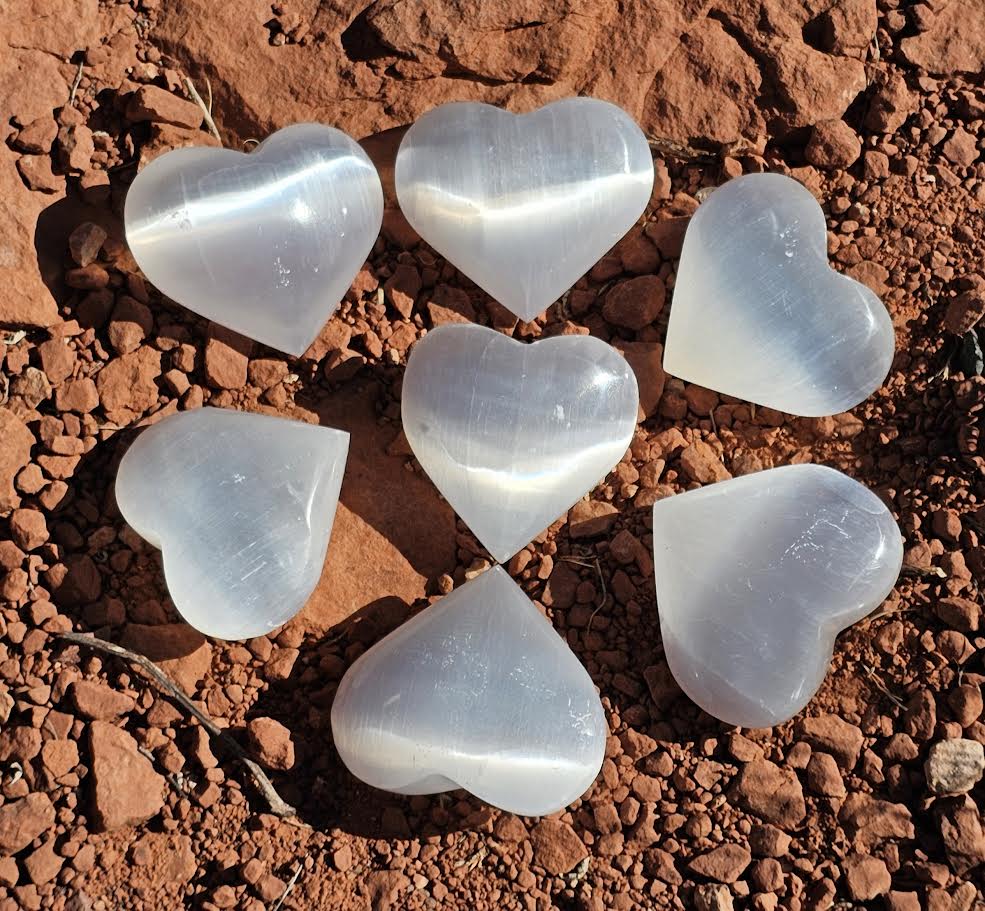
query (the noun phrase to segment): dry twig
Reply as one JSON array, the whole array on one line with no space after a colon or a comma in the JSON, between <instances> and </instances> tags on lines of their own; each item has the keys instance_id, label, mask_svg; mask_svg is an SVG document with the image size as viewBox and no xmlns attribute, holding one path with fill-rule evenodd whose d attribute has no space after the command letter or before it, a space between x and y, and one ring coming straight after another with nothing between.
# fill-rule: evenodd
<instances>
[{"instance_id":1,"label":"dry twig","mask_svg":"<svg viewBox=\"0 0 985 911\"><path fill-rule=\"evenodd\" d=\"M216 139L222 145L221 137L212 116L211 108L212 100L212 93L210 81L206 78L206 83L210 100L207 104L201 97L192 81L189 77L185 76L183 79L187 90L195 102L201 109L209 131Z\"/></svg>"},{"instance_id":2,"label":"dry twig","mask_svg":"<svg viewBox=\"0 0 985 911\"><path fill-rule=\"evenodd\" d=\"M273 907L271 911L279 911L289 894L292 890L297 882L302 870L302 864L298 863L291 878L287 884L284 890Z\"/></svg>"},{"instance_id":3,"label":"dry twig","mask_svg":"<svg viewBox=\"0 0 985 911\"><path fill-rule=\"evenodd\" d=\"M68 106L71 107L74 103L75 97L81 81L84 66L83 61L80 60L78 64L76 73L72 84L68 101Z\"/></svg>"},{"instance_id":4,"label":"dry twig","mask_svg":"<svg viewBox=\"0 0 985 911\"><path fill-rule=\"evenodd\" d=\"M297 810L281 798L265 772L228 733L224 731L187 696L180 687L176 684L148 658L118 645L87 634L68 632L57 634L57 638L70 643L123 659L138 668L162 690L198 720L207 731L240 762L247 768L257 788L268 804L271 813L282 818L297 816Z\"/></svg>"},{"instance_id":5,"label":"dry twig","mask_svg":"<svg viewBox=\"0 0 985 911\"><path fill-rule=\"evenodd\" d=\"M890 690L883 680L876 675L874 669L867 664L863 664L866 674L877 690L896 705L901 708L905 708L905 704L896 696Z\"/></svg>"}]
</instances>

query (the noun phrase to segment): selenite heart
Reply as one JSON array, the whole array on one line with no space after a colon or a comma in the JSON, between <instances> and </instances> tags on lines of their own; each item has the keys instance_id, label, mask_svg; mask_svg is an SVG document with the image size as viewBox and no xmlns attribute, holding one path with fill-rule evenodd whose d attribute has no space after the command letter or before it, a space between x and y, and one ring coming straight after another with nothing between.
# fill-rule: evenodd
<instances>
[{"instance_id":1,"label":"selenite heart","mask_svg":"<svg viewBox=\"0 0 985 911\"><path fill-rule=\"evenodd\" d=\"M825 214L810 192L793 179L778 174L755 174L735 178L714 191L692 217L686 234L675 285L664 354L664 369L675 377L794 415L821 416L843 412L858 404L883 384L894 355L894 328L885 307L869 288L832 270L828 265Z\"/></svg>"},{"instance_id":2,"label":"selenite heart","mask_svg":"<svg viewBox=\"0 0 985 911\"><path fill-rule=\"evenodd\" d=\"M345 674L334 700L331 717L335 745L344 763L358 778L375 787L404 794L437 793L461 787L494 806L517 814L534 816L553 813L580 797L595 779L603 761L608 728L600 700L589 675L556 631L502 568L497 565L421 612L362 655Z\"/></svg>"},{"instance_id":3,"label":"selenite heart","mask_svg":"<svg viewBox=\"0 0 985 911\"><path fill-rule=\"evenodd\" d=\"M181 148L164 154L145 167L131 185L125 201L125 232L133 255L148 279L165 294L197 313L264 344L301 356L336 308L372 248L382 223L383 193L378 175L368 156L354 140L338 130L318 124L298 124L273 133L250 154L227 149Z\"/></svg>"},{"instance_id":4,"label":"selenite heart","mask_svg":"<svg viewBox=\"0 0 985 911\"><path fill-rule=\"evenodd\" d=\"M603 478L625 454L636 427L638 392L635 374L622 356L603 341L589 336L552 337L530 344L521 343L480 325L448 324L430 332L413 348L402 385L402 419L406 437L418 460L442 494L498 562L504 562L533 539Z\"/></svg>"},{"instance_id":5,"label":"selenite heart","mask_svg":"<svg viewBox=\"0 0 985 911\"><path fill-rule=\"evenodd\" d=\"M901 533L887 508L875 494L839 471L808 463L759 472L658 501L653 507L653 533L657 600L663 643L670 670L686 694L708 713L730 724L751 728L772 726L791 718L808 702L825 678L837 634L875 609L893 588L902 563Z\"/></svg>"},{"instance_id":6,"label":"selenite heart","mask_svg":"<svg viewBox=\"0 0 985 911\"><path fill-rule=\"evenodd\" d=\"M422 237L477 284L523 320L531 320L562 295L624 235L644 211L651 194L654 176L652 158L646 137L628 114L610 103L590 98L567 98L519 116L489 105L464 102L445 104L425 114L405 133L395 161L396 194L405 217Z\"/></svg>"},{"instance_id":7,"label":"selenite heart","mask_svg":"<svg viewBox=\"0 0 985 911\"><path fill-rule=\"evenodd\" d=\"M319 580L335 515L350 437L343 431L257 414L203 408L173 415L143 431L121 460L115 486L117 505L130 526L162 552L165 580L176 607L187 622L205 634L229 640L260 636L290 619L301 609Z\"/></svg>"}]
</instances>

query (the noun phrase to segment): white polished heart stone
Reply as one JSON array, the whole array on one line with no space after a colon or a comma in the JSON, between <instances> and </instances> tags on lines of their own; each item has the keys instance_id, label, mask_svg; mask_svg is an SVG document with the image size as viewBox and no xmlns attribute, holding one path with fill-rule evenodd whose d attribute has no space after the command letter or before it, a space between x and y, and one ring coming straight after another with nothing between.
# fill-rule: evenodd
<instances>
[{"instance_id":1,"label":"white polished heart stone","mask_svg":"<svg viewBox=\"0 0 985 911\"><path fill-rule=\"evenodd\" d=\"M712 192L692 218L686 233L674 291L664 353L664 369L674 377L794 415L821 416L847 411L881 386L892 364L895 340L891 319L881 301L868 287L832 270L828 265L826 223L821 207L808 190L792 178L775 174L753 174L735 178Z\"/></svg>"},{"instance_id":2,"label":"white polished heart stone","mask_svg":"<svg viewBox=\"0 0 985 911\"><path fill-rule=\"evenodd\" d=\"M427 794L462 788L500 809L531 816L553 813L580 797L595 779L603 761L608 728L600 701L590 676L551 625L503 569L497 565L421 612L362 655L345 674L333 703L331 720L336 749L350 771L371 786L403 794Z\"/></svg>"},{"instance_id":3,"label":"white polished heart stone","mask_svg":"<svg viewBox=\"0 0 985 911\"><path fill-rule=\"evenodd\" d=\"M115 486L117 504L129 525L162 553L165 581L176 608L189 624L205 634L225 639L241 639L264 635L299 612L318 582L328 546L348 451L349 435L342 431L258 414L203 408L173 415L143 431L121 460Z\"/></svg>"},{"instance_id":4,"label":"white polished heart stone","mask_svg":"<svg viewBox=\"0 0 985 911\"><path fill-rule=\"evenodd\" d=\"M530 344L521 343L480 325L447 324L429 333L413 348L402 385L402 417L406 438L420 463L442 494L499 563L509 559L587 493L620 461L630 444L636 425L638 397L637 381L627 361L607 343L589 336L552 337Z\"/></svg>"},{"instance_id":5,"label":"white polished heart stone","mask_svg":"<svg viewBox=\"0 0 985 911\"><path fill-rule=\"evenodd\" d=\"M272 134L250 153L205 147L179 148L156 158L140 172L128 191L125 204L125 230L130 249L147 278L162 292L189 309L257 341L295 355L302 355L337 307L374 244L382 223L383 193L376 169L360 146L340 130L317 124L298 124Z\"/></svg>"},{"instance_id":6,"label":"white polished heart stone","mask_svg":"<svg viewBox=\"0 0 985 911\"><path fill-rule=\"evenodd\" d=\"M530 321L561 296L624 235L644 211L651 194L654 176L652 158L646 137L627 112L605 101L583 97L559 100L530 113L517 115L489 105L466 102L447 103L423 115L408 131L400 144L395 167L396 192L403 214L423 238L490 295L522 319Z\"/></svg>"},{"instance_id":7,"label":"white polished heart stone","mask_svg":"<svg viewBox=\"0 0 985 911\"><path fill-rule=\"evenodd\" d=\"M754 473L658 501L653 507L653 535L657 600L663 644L670 669L685 693L708 713L728 723L752 728L773 726L792 717L811 699L826 675L837 634L875 609L893 588L900 570L903 550L899 528L884 503L864 486L834 469L808 463Z\"/></svg>"}]
</instances>

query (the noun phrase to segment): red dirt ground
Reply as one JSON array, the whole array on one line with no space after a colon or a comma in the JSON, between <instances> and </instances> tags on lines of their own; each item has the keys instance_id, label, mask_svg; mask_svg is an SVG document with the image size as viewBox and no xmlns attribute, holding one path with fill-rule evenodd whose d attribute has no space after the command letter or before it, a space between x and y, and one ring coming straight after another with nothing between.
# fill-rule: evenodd
<instances>
[{"instance_id":1,"label":"red dirt ground","mask_svg":"<svg viewBox=\"0 0 985 911\"><path fill-rule=\"evenodd\" d=\"M345 2L19 0L4 7L0 35L0 403L0 909L510 909L749 908L967 911L982 904L982 786L940 798L928 789L925 762L934 743L962 738L983 743L981 589L985 582L985 464L979 446L985 402L970 343L985 306L982 265L985 189L985 29L979 0L624 0ZM352 778L335 756L327 718L336 685L352 660L395 625L487 564L487 557L414 464L400 430L399 387L409 347L430 327L464 317L524 338L586 331L624 348L638 372L646 416L625 459L586 500L511 561L509 570L564 635L598 684L612 729L603 771L584 799L550 819L521 819L492 810L464 793L410 799L371 790ZM649 507L656 499L721 478L803 460L835 465L880 492L906 536L905 573L885 606L841 638L827 683L799 719L770 731L732 731L695 709L670 678L660 643L650 558ZM121 201L139 166L169 147L212 141L185 92L184 76L212 89L214 117L229 148L298 120L323 120L363 138L389 186L383 235L338 312L304 358L291 359L231 335L167 300L143 280L121 237ZM395 207L390 180L400 129L441 101L478 98L521 111L578 92L623 104L655 141L657 181L645 218L565 298L534 323L518 324L414 235ZM659 362L669 305L643 330L625 328L654 306L654 274L670 299L683 231L704 190L744 171L791 172L824 204L833 263L882 294L897 326L898 355L885 387L850 415L797 420L664 377ZM205 641L180 623L164 587L157 554L123 524L111 495L115 468L137 427L204 402L324 422L353 432L347 476L323 582L302 615L274 635L238 644ZM297 821L270 816L241 767L211 748L202 728L126 665L55 641L67 629L87 631L150 654L224 727L269 765L278 790L301 811Z\"/></svg>"}]
</instances>

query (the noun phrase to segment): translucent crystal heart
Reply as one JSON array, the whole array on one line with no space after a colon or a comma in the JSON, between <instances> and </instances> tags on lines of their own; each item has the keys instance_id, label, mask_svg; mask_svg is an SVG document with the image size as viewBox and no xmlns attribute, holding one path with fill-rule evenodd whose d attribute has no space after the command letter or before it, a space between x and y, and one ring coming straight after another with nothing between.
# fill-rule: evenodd
<instances>
[{"instance_id":1,"label":"translucent crystal heart","mask_svg":"<svg viewBox=\"0 0 985 911\"><path fill-rule=\"evenodd\" d=\"M378 173L357 142L338 130L317 124L298 124L273 133L249 154L229 149L180 148L160 156L141 171L129 189L125 204L125 233L133 255L149 280L165 294L197 313L264 344L300 356L336 308L375 243L382 221L383 195Z\"/></svg>"},{"instance_id":2,"label":"translucent crystal heart","mask_svg":"<svg viewBox=\"0 0 985 911\"><path fill-rule=\"evenodd\" d=\"M808 464L772 469L715 484L656 502L652 513L657 600L663 643L669 667L685 693L707 712L728 723L745 727L767 727L788 720L808 702L825 678L837 633L866 616L883 601L895 583L902 563L902 539L895 521L881 500L858 482L831 468Z\"/></svg>"},{"instance_id":3,"label":"translucent crystal heart","mask_svg":"<svg viewBox=\"0 0 985 911\"><path fill-rule=\"evenodd\" d=\"M173 600L184 619L205 634L226 639L240 639L263 635L297 614L317 584L325 560L347 455L349 435L343 431L257 414L203 408L173 415L143 431L126 453L119 467L115 488L117 503L125 519L143 538L162 551L165 580Z\"/></svg>"},{"instance_id":4,"label":"translucent crystal heart","mask_svg":"<svg viewBox=\"0 0 985 911\"><path fill-rule=\"evenodd\" d=\"M835 414L856 406L884 382L894 355L894 328L885 307L869 288L832 270L828 265L825 216L811 193L793 179L777 174L755 174L735 178L714 191L692 217L686 234L675 286L664 352L664 367L669 374L717 391L794 415L817 416Z\"/></svg>"},{"instance_id":5,"label":"translucent crystal heart","mask_svg":"<svg viewBox=\"0 0 985 911\"><path fill-rule=\"evenodd\" d=\"M622 356L603 341L589 336L552 337L530 344L521 343L480 325L445 325L427 334L413 349L402 385L402 417L405 434L418 460L442 494L498 562L506 561L598 483L626 453L637 423L638 391L634 373Z\"/></svg>"},{"instance_id":6,"label":"translucent crystal heart","mask_svg":"<svg viewBox=\"0 0 985 911\"><path fill-rule=\"evenodd\" d=\"M412 125L400 144L395 167L396 191L403 214L422 237L487 292L522 319L531 320L562 295L618 241L645 210L654 184L652 158L646 137L628 114L612 104L591 98L568 98L520 116L489 105L463 102L446 104L429 112Z\"/></svg>"},{"instance_id":7,"label":"translucent crystal heart","mask_svg":"<svg viewBox=\"0 0 985 911\"><path fill-rule=\"evenodd\" d=\"M609 727L591 678L549 622L500 567L493 567L415 616L360 657L343 677L332 707L331 720L336 749L351 772L373 787L405 794L437 793L461 787L496 807L526 816L554 813L582 795L600 772Z\"/></svg>"}]
</instances>

